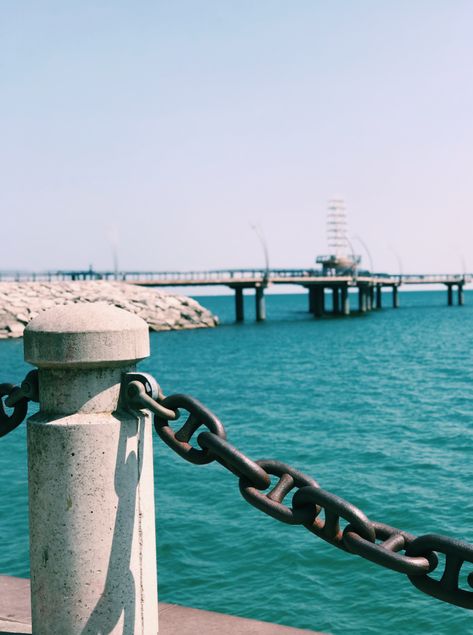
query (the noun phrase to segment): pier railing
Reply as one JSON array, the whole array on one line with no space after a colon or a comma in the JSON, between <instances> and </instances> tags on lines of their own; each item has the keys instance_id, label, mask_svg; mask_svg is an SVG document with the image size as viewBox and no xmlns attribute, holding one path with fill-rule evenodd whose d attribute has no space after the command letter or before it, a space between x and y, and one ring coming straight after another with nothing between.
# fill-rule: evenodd
<instances>
[{"instance_id":1,"label":"pier railing","mask_svg":"<svg viewBox=\"0 0 473 635\"><path fill-rule=\"evenodd\" d=\"M25 330L25 359L37 367L18 388L10 384L0 384L0 423L0 437L13 431L25 418L29 401L39 401L41 411L28 419L28 453L32 618L34 635L61 633L71 635L103 632L148 635L157 631L157 599L152 440L152 425L160 437L179 457L200 467L215 461L236 477L240 493L249 504L282 523L301 526L334 547L405 575L414 586L434 598L473 610L473 592L464 587L463 564L473 564L473 545L454 538L431 533L416 537L406 531L369 518L362 510L333 492L323 489L314 478L277 459L255 461L228 441L226 428L215 414L191 395L175 394L165 397L153 376L138 371L135 364L149 354L148 325L139 318L114 307L86 304L57 307L38 315ZM439 566L438 552L446 556L441 577L431 575ZM173 427L183 412L187 417L184 424ZM473 589L473 572L466 577L466 584ZM4 407L14 408L9 415ZM284 502L293 493L291 503Z\"/></svg>"},{"instance_id":2,"label":"pier railing","mask_svg":"<svg viewBox=\"0 0 473 635\"><path fill-rule=\"evenodd\" d=\"M450 273L440 274L393 274L382 272L372 272L361 270L336 274L332 273L328 274L320 269L310 268L241 268L237 269L226 269L175 271L118 271L72 270L22 271L8 270L0 271L0 281L9 282L50 282L70 280L114 280L139 283L149 283L155 286L227 285L247 281L251 283L266 282L282 283L291 281L327 279L333 280L342 279L349 279L355 282L360 279L376 281L387 284L455 284L459 282L468 283L472 281L473 274L468 273L454 274Z\"/></svg>"},{"instance_id":3,"label":"pier railing","mask_svg":"<svg viewBox=\"0 0 473 635\"><path fill-rule=\"evenodd\" d=\"M156 287L176 287L225 286L233 290L235 297L235 318L237 322L244 322L244 290L253 289L255 294L255 319L260 322L266 320L265 289L271 285L297 285L308 291L309 311L316 317L321 317L326 314L325 305L325 291L332 295L333 314L340 316L350 315L351 311L349 292L357 289L359 294L358 307L359 314L382 308L382 289L389 289L392 293L392 306L396 309L399 305L398 289L403 285L422 285L441 284L447 287L447 302L450 306L454 304L453 288L457 288L458 305L464 305L464 286L472 281L471 274L418 274L396 275L358 270L343 273L310 268L288 269L244 269L224 269L201 271L127 271L117 272L88 270L84 271L53 271L37 273L25 272L0 272L0 281L35 282L52 282L90 280L120 281L139 286Z\"/></svg>"}]
</instances>

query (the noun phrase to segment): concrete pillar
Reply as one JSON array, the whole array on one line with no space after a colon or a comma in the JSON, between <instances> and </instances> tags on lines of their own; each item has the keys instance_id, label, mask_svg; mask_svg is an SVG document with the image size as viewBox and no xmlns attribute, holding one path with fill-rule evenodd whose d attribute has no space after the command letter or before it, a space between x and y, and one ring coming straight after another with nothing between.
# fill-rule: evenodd
<instances>
[{"instance_id":1,"label":"concrete pillar","mask_svg":"<svg viewBox=\"0 0 473 635\"><path fill-rule=\"evenodd\" d=\"M377 309L381 309L382 307L382 287L379 283L377 286L376 284L376 307Z\"/></svg>"},{"instance_id":2,"label":"concrete pillar","mask_svg":"<svg viewBox=\"0 0 473 635\"><path fill-rule=\"evenodd\" d=\"M367 308L366 297L366 290L364 285L360 285L358 288L359 294L359 311L363 313L366 312Z\"/></svg>"},{"instance_id":3,"label":"concrete pillar","mask_svg":"<svg viewBox=\"0 0 473 635\"><path fill-rule=\"evenodd\" d=\"M392 298L393 308L398 308L399 306L398 287L399 286L394 285L393 287Z\"/></svg>"},{"instance_id":4,"label":"concrete pillar","mask_svg":"<svg viewBox=\"0 0 473 635\"><path fill-rule=\"evenodd\" d=\"M458 304L459 306L463 306L464 304L464 293L463 284L459 284L458 287Z\"/></svg>"},{"instance_id":5,"label":"concrete pillar","mask_svg":"<svg viewBox=\"0 0 473 635\"><path fill-rule=\"evenodd\" d=\"M447 302L448 306L452 306L453 304L453 288L451 284L447 284Z\"/></svg>"},{"instance_id":6,"label":"concrete pillar","mask_svg":"<svg viewBox=\"0 0 473 635\"><path fill-rule=\"evenodd\" d=\"M314 315L317 317L323 317L325 310L325 305L324 286L318 285L314 287L315 291L315 310Z\"/></svg>"},{"instance_id":7,"label":"concrete pillar","mask_svg":"<svg viewBox=\"0 0 473 635\"><path fill-rule=\"evenodd\" d=\"M235 290L235 313L237 322L244 322L244 305L243 288L237 287Z\"/></svg>"},{"instance_id":8,"label":"concrete pillar","mask_svg":"<svg viewBox=\"0 0 473 635\"><path fill-rule=\"evenodd\" d=\"M369 295L368 300L368 306L369 310L373 310L375 307L375 289L374 285L370 285L368 292Z\"/></svg>"},{"instance_id":9,"label":"concrete pillar","mask_svg":"<svg viewBox=\"0 0 473 635\"><path fill-rule=\"evenodd\" d=\"M340 314L340 307L339 288L337 287L333 287L332 292L332 296L333 300L332 305L333 303L333 313L336 315Z\"/></svg>"},{"instance_id":10,"label":"concrete pillar","mask_svg":"<svg viewBox=\"0 0 473 635\"><path fill-rule=\"evenodd\" d=\"M260 286L255 288L256 316L256 321L264 321L266 318L266 312L264 292L264 288Z\"/></svg>"},{"instance_id":11,"label":"concrete pillar","mask_svg":"<svg viewBox=\"0 0 473 635\"><path fill-rule=\"evenodd\" d=\"M39 390L40 412L28 419L28 458L32 625L34 635L98 635L103 632L112 635L150 635L157 632L157 595L152 437L152 420L149 412L118 409L122 374L134 369L137 361L149 355L148 326L143 320L123 310L99 304L77 304L57 307L41 314L28 325L24 333L25 360L39 367Z\"/></svg>"},{"instance_id":12,"label":"concrete pillar","mask_svg":"<svg viewBox=\"0 0 473 635\"><path fill-rule=\"evenodd\" d=\"M341 302L342 314L345 315L349 315L350 313L350 303L348 291L348 287L344 284L341 288Z\"/></svg>"},{"instance_id":13,"label":"concrete pillar","mask_svg":"<svg viewBox=\"0 0 473 635\"><path fill-rule=\"evenodd\" d=\"M316 288L313 286L309 286L308 291L308 298L309 312L315 315L316 309Z\"/></svg>"}]
</instances>

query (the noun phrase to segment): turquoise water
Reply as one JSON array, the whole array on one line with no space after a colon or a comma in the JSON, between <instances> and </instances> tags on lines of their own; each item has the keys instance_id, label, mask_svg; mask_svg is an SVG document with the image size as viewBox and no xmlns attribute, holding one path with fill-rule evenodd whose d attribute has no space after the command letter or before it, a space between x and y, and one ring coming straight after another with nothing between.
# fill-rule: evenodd
<instances>
[{"instance_id":1,"label":"turquoise water","mask_svg":"<svg viewBox=\"0 0 473 635\"><path fill-rule=\"evenodd\" d=\"M473 542L472 464L473 416L473 293L467 291L465 307L446 307L446 292L401 293L401 309L386 309L361 317L315 320L306 313L307 299L303 295L267 296L268 322L259 325L252 321L253 298L248 298L248 321L243 325L233 325L233 297L208 297L202 301L223 319L219 329L151 334L152 356L141 368L156 375L166 393L189 392L213 409L225 424L229 440L254 458L278 458L317 478L319 484L358 505L370 517L418 534L441 532ZM186 463L155 438L159 577L161 600L333 633L447 634L473 632L473 614L421 594L405 577L338 550L301 528L284 525L252 508L239 495L237 479L218 465L194 466ZM28 562L25 430L24 426L0 441L0 536L0 573L28 576ZM18 381L26 374L21 341L1 341L2 381Z\"/></svg>"}]
</instances>

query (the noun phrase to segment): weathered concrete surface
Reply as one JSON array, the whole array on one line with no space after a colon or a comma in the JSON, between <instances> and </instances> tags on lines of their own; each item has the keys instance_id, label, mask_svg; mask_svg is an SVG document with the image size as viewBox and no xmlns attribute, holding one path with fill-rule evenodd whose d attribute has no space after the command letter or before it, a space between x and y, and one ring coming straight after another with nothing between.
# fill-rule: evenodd
<instances>
[{"instance_id":1,"label":"weathered concrete surface","mask_svg":"<svg viewBox=\"0 0 473 635\"><path fill-rule=\"evenodd\" d=\"M40 412L28 419L28 475L32 604L32 622L35 635L96 635L101 632L111 635L146 635L157 631L157 593L155 517L151 413L147 411L118 409L122 374L134 368L136 362L149 354L149 335L146 322L119 308L86 303L51 308L30 322L25 331L25 359L39 367L39 392Z\"/></svg>"},{"instance_id":2,"label":"weathered concrete surface","mask_svg":"<svg viewBox=\"0 0 473 635\"><path fill-rule=\"evenodd\" d=\"M149 356L150 352L148 330L146 322L137 316L118 308L101 304L79 303L73 305L64 305L55 307L43 312L30 322L24 331L24 342L25 360L32 364L46 368L60 367L69 368L89 367L96 365L111 367L130 360L134 362Z\"/></svg>"},{"instance_id":3,"label":"weathered concrete surface","mask_svg":"<svg viewBox=\"0 0 473 635\"><path fill-rule=\"evenodd\" d=\"M164 603L159 603L159 635L222 635L279 635L317 635L314 631L292 628L249 619L241 618ZM30 589L28 580L4 576L0 576L0 635L7 635L17 634L28 635L32 633L31 626Z\"/></svg>"},{"instance_id":4,"label":"weathered concrete surface","mask_svg":"<svg viewBox=\"0 0 473 635\"><path fill-rule=\"evenodd\" d=\"M19 578L4 576L0 576L0 633L27 633L31 633L31 618L30 585L29 580Z\"/></svg>"},{"instance_id":5,"label":"weathered concrete surface","mask_svg":"<svg viewBox=\"0 0 473 635\"><path fill-rule=\"evenodd\" d=\"M158 331L210 327L216 326L218 322L217 318L193 299L185 296L175 295L149 288L145 288L120 282L98 281L62 281L60 282L0 282L0 339L21 337L26 324L41 312L54 306L82 302L100 302L118 307L137 315L146 321L150 329Z\"/></svg>"}]
</instances>

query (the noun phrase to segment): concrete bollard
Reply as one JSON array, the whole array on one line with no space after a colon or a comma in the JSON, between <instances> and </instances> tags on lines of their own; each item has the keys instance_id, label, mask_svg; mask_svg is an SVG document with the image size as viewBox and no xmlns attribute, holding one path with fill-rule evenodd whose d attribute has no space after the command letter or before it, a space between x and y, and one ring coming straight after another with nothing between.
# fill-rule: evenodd
<instances>
[{"instance_id":1,"label":"concrete bollard","mask_svg":"<svg viewBox=\"0 0 473 635\"><path fill-rule=\"evenodd\" d=\"M149 355L148 327L143 320L123 310L100 304L77 304L53 308L34 319L24 331L25 360L39 367L40 412L28 420L28 447L32 628L34 635L154 635L157 631L157 588L151 415L146 411L131 412L120 408L119 397L122 373L134 370L137 361Z\"/></svg>"}]
</instances>

